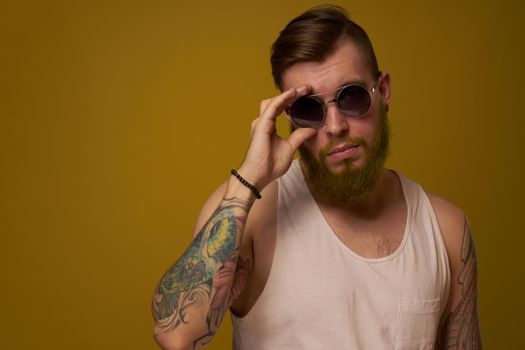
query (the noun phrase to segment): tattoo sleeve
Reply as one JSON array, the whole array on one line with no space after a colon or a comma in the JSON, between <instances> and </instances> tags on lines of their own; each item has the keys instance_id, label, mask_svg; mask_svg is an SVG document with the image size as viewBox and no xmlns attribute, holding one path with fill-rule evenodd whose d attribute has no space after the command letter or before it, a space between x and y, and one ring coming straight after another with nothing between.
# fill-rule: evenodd
<instances>
[{"instance_id":1,"label":"tattoo sleeve","mask_svg":"<svg viewBox=\"0 0 525 350\"><path fill-rule=\"evenodd\" d=\"M463 350L478 349L482 349L477 308L477 261L475 249L469 224L465 218L465 223L461 249L461 270L455 282L458 286L461 296L460 300L451 312L447 316L440 329L437 341L437 349L459 349Z\"/></svg>"},{"instance_id":2,"label":"tattoo sleeve","mask_svg":"<svg viewBox=\"0 0 525 350\"><path fill-rule=\"evenodd\" d=\"M243 230L250 205L236 198L225 198L217 209L194 239L190 246L179 260L164 275L155 291L152 303L153 316L157 324L155 331L155 336L162 333L174 331L179 327L189 324L188 316L197 314L203 321L202 331L193 341L193 350L206 344L213 338L227 309L233 300L229 299L238 260Z\"/></svg>"}]
</instances>

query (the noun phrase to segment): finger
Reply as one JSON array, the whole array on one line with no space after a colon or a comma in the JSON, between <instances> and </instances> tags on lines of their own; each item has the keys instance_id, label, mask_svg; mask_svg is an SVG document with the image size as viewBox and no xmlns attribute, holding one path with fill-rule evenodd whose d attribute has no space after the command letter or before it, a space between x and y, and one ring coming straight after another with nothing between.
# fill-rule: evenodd
<instances>
[{"instance_id":1,"label":"finger","mask_svg":"<svg viewBox=\"0 0 525 350\"><path fill-rule=\"evenodd\" d=\"M277 116L281 114L287 106L291 105L294 101L302 96L306 95L310 90L309 86L306 85L299 88L293 88L288 90L277 96L270 101L261 115L261 119L276 120Z\"/></svg>"},{"instance_id":2,"label":"finger","mask_svg":"<svg viewBox=\"0 0 525 350\"><path fill-rule=\"evenodd\" d=\"M270 98L261 101L260 106L259 115L261 115L268 106L272 100L272 98Z\"/></svg>"},{"instance_id":3,"label":"finger","mask_svg":"<svg viewBox=\"0 0 525 350\"><path fill-rule=\"evenodd\" d=\"M258 123L260 119L261 118L257 118L253 120L251 124L250 135L252 138L255 128L256 128Z\"/></svg>"},{"instance_id":4,"label":"finger","mask_svg":"<svg viewBox=\"0 0 525 350\"><path fill-rule=\"evenodd\" d=\"M292 152L295 152L304 141L313 136L317 133L317 130L312 128L299 128L290 134L290 135L287 140L292 150Z\"/></svg>"},{"instance_id":5,"label":"finger","mask_svg":"<svg viewBox=\"0 0 525 350\"><path fill-rule=\"evenodd\" d=\"M290 89L285 91L279 95L272 98L268 99L262 101L260 107L260 116L265 115L263 114L268 113L268 109L272 104L279 103L278 99L282 100L283 99L288 99L292 96L293 96L297 93L296 89Z\"/></svg>"},{"instance_id":6,"label":"finger","mask_svg":"<svg viewBox=\"0 0 525 350\"><path fill-rule=\"evenodd\" d=\"M296 100L301 97L307 94L310 90L309 86L305 85L298 88L293 88L286 91L280 95L271 100L263 114L264 117L268 112L268 116L272 119L279 115Z\"/></svg>"}]
</instances>

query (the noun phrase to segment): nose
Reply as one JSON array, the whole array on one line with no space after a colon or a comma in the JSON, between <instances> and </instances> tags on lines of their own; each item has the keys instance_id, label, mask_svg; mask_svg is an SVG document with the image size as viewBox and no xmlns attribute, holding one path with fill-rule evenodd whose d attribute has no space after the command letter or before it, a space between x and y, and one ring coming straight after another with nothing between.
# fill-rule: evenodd
<instances>
[{"instance_id":1,"label":"nose","mask_svg":"<svg viewBox=\"0 0 525 350\"><path fill-rule=\"evenodd\" d=\"M348 120L339 110L335 104L336 100L325 101L325 110L326 114L325 119L325 124L322 129L327 133L328 136L341 136L346 133L347 133L349 129Z\"/></svg>"}]
</instances>

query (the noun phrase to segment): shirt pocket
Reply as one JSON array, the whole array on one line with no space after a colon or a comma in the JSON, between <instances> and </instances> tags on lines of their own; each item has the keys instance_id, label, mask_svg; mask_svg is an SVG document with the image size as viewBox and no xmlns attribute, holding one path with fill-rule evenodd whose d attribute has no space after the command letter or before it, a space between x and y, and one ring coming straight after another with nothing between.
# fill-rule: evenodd
<instances>
[{"instance_id":1,"label":"shirt pocket","mask_svg":"<svg viewBox=\"0 0 525 350\"><path fill-rule=\"evenodd\" d=\"M396 349L410 350L433 349L434 347L437 330L439 322L440 298L432 299L416 299L402 298L400 304L400 310L396 345Z\"/></svg>"}]
</instances>

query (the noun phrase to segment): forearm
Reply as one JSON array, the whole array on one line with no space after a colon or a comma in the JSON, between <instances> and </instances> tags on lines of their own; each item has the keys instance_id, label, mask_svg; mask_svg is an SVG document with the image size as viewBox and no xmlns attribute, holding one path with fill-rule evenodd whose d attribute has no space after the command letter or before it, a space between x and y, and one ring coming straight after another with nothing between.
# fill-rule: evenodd
<instances>
[{"instance_id":1,"label":"forearm","mask_svg":"<svg viewBox=\"0 0 525 350\"><path fill-rule=\"evenodd\" d=\"M224 199L182 256L167 272L161 280L154 294L152 305L153 314L156 322L155 339L163 348L184 348L197 349L208 343L217 330L229 305L228 301L239 254L246 218L254 200L253 195L234 178L231 178Z\"/></svg>"}]
</instances>

